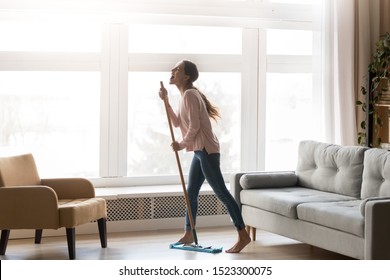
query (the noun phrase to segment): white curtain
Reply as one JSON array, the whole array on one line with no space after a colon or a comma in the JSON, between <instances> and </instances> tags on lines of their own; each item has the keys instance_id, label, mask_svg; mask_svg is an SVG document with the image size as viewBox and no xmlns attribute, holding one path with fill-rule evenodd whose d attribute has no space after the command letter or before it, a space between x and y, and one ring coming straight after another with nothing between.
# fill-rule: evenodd
<instances>
[{"instance_id":1,"label":"white curtain","mask_svg":"<svg viewBox=\"0 0 390 280\"><path fill-rule=\"evenodd\" d=\"M344 145L352 145L356 144L356 117L355 94L356 90L355 77L355 0L322 0L321 5L322 17L318 18L322 21L318 24L321 37L321 53L317 65L321 69L318 73L321 86L319 90L321 94L323 139L327 142Z\"/></svg>"},{"instance_id":2,"label":"white curtain","mask_svg":"<svg viewBox=\"0 0 390 280\"><path fill-rule=\"evenodd\" d=\"M360 89L367 81L367 71L376 42L382 34L390 31L390 0L321 0L317 11L316 23L321 45L321 53L314 56L318 58L314 68L321 69L313 72L317 74L317 80L321 86L316 90L320 93L321 99L322 117L323 139L328 142L344 145L356 145L359 125L365 116L361 109L356 107L356 101L363 98L360 94Z\"/></svg>"}]
</instances>

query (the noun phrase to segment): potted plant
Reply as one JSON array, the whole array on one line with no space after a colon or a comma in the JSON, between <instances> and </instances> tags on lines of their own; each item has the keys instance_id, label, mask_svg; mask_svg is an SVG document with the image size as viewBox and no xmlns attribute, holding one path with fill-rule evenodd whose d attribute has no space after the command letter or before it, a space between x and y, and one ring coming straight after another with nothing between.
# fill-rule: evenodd
<instances>
[{"instance_id":1,"label":"potted plant","mask_svg":"<svg viewBox=\"0 0 390 280\"><path fill-rule=\"evenodd\" d=\"M390 34L388 33L382 35L376 45L376 49L371 62L368 67L369 76L368 87L362 86L361 88L361 92L365 99L364 101L357 101L357 106L360 106L366 114L367 118L360 123L360 127L363 131L358 132L358 142L360 145L375 146L379 146L381 143L381 138L378 133L379 129L382 127L383 123L378 107L382 101L387 99L390 105L390 95L386 93L389 87L390 69Z\"/></svg>"}]
</instances>

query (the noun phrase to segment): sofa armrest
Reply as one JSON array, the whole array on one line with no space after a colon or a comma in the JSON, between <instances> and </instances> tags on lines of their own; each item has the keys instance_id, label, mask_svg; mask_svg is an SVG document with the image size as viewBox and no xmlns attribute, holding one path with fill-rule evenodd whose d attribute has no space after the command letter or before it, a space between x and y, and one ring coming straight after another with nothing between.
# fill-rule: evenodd
<instances>
[{"instance_id":1,"label":"sofa armrest","mask_svg":"<svg viewBox=\"0 0 390 280\"><path fill-rule=\"evenodd\" d=\"M56 193L50 187L37 185L39 186L14 186L0 187L0 225L1 229L40 229L47 228L58 229L58 201Z\"/></svg>"},{"instance_id":2,"label":"sofa armrest","mask_svg":"<svg viewBox=\"0 0 390 280\"><path fill-rule=\"evenodd\" d=\"M244 172L234 173L231 175L230 182L231 192L241 209L240 192L244 189L269 188L276 187L285 187L294 186L298 183L298 178L294 171L277 171L273 172L257 171L251 172Z\"/></svg>"},{"instance_id":3,"label":"sofa armrest","mask_svg":"<svg viewBox=\"0 0 390 280\"><path fill-rule=\"evenodd\" d=\"M242 188L239 181L242 175L246 174L245 172L241 172L239 173L233 173L230 178L230 190L238 205L241 210L240 193L242 189Z\"/></svg>"},{"instance_id":4,"label":"sofa armrest","mask_svg":"<svg viewBox=\"0 0 390 280\"><path fill-rule=\"evenodd\" d=\"M390 200L390 197L388 196L384 197L373 197L367 198L363 200L362 201L360 204L360 209L362 216L365 216L366 212L366 204L370 201L386 200Z\"/></svg>"},{"instance_id":5,"label":"sofa armrest","mask_svg":"<svg viewBox=\"0 0 390 280\"><path fill-rule=\"evenodd\" d=\"M42 179L41 181L42 185L50 186L56 193L59 199L68 199L87 198L91 198L95 197L95 190L92 184L89 180L82 178L55 178L51 179Z\"/></svg>"},{"instance_id":6,"label":"sofa armrest","mask_svg":"<svg viewBox=\"0 0 390 280\"><path fill-rule=\"evenodd\" d=\"M377 199L367 201L365 205L365 259L390 259L390 219L388 218L390 213L390 199L385 199L381 200Z\"/></svg>"},{"instance_id":7,"label":"sofa armrest","mask_svg":"<svg viewBox=\"0 0 390 280\"><path fill-rule=\"evenodd\" d=\"M298 177L294 171L283 171L267 172L262 172L248 173L241 176L239 183L243 189L253 189L268 188L283 187L287 187L296 186L298 181Z\"/></svg>"}]
</instances>

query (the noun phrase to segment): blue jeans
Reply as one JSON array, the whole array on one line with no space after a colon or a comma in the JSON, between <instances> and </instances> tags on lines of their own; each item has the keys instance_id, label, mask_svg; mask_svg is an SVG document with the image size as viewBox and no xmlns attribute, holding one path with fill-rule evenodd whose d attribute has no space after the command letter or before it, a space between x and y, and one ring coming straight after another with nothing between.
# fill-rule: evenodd
<instances>
[{"instance_id":1,"label":"blue jeans","mask_svg":"<svg viewBox=\"0 0 390 280\"><path fill-rule=\"evenodd\" d=\"M220 154L218 153L208 154L204 148L202 151L195 151L191 164L189 172L189 176L187 190L189 200L194 222L195 224L198 207L198 198L201 186L206 179L210 186L211 186L217 197L226 207L230 215L234 225L239 230L246 228L237 203L227 188L224 181L220 168ZM186 221L185 230L191 230L191 227L187 211L186 216Z\"/></svg>"}]
</instances>

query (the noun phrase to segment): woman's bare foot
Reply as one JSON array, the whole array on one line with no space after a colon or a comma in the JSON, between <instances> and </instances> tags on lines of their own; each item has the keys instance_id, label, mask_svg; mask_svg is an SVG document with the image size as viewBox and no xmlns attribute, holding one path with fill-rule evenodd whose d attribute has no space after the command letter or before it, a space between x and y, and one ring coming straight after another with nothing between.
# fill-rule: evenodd
<instances>
[{"instance_id":1,"label":"woman's bare foot","mask_svg":"<svg viewBox=\"0 0 390 280\"><path fill-rule=\"evenodd\" d=\"M184 235L183 236L178 242L185 244L190 244L194 242L194 239L191 231L185 231Z\"/></svg>"},{"instance_id":2,"label":"woman's bare foot","mask_svg":"<svg viewBox=\"0 0 390 280\"><path fill-rule=\"evenodd\" d=\"M251 241L251 239L245 228L238 231L238 240L236 244L231 248L230 249L225 251L227 253L238 253L248 245Z\"/></svg>"}]
</instances>

